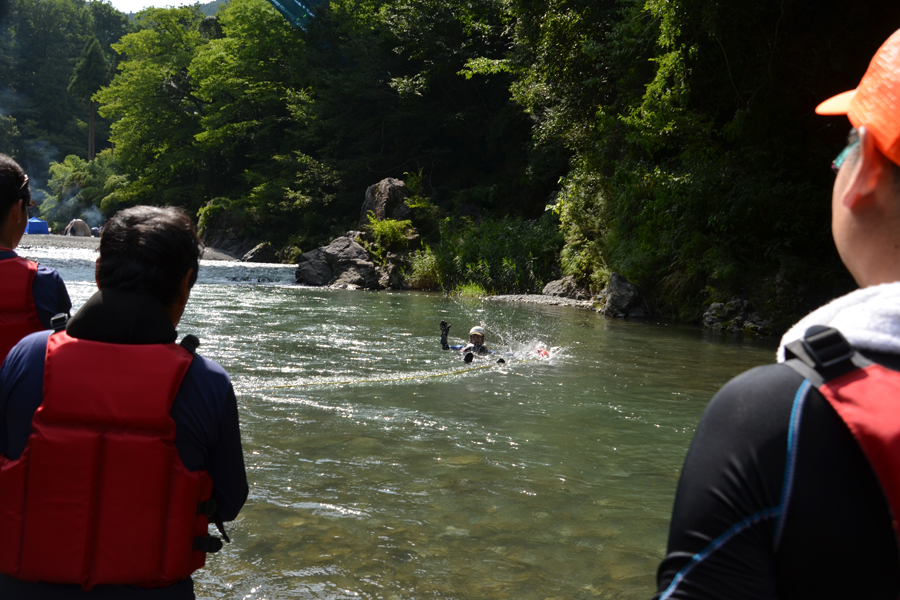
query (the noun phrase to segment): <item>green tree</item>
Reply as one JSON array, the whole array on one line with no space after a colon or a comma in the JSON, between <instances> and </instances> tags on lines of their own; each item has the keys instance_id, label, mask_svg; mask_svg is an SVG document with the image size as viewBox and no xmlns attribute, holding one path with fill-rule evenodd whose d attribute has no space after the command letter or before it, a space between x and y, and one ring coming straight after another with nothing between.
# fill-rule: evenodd
<instances>
[{"instance_id":1,"label":"green tree","mask_svg":"<svg viewBox=\"0 0 900 600\"><path fill-rule=\"evenodd\" d=\"M113 214L119 204L115 196L127 184L127 179L121 175L111 148L100 152L94 160L88 161L74 155L67 156L62 162L51 163L49 170L51 176L47 184L49 195L40 206L41 215L55 231L61 231L73 218L81 218L92 224L97 224L104 214Z\"/></svg>"},{"instance_id":2,"label":"green tree","mask_svg":"<svg viewBox=\"0 0 900 600\"><path fill-rule=\"evenodd\" d=\"M36 182L46 180L48 163L61 155L74 154L85 156L87 148L83 141L89 130L83 103L66 92L79 54L91 36L98 36L104 54L112 53L108 40L115 41L129 26L126 17L107 3L96 0L89 2L69 0L16 0L8 3L6 17L0 20L0 110L16 119L20 135L16 144L17 157ZM95 142L98 149L107 146L109 123L103 119L95 119Z\"/></svg>"},{"instance_id":3,"label":"green tree","mask_svg":"<svg viewBox=\"0 0 900 600\"><path fill-rule=\"evenodd\" d=\"M91 37L87 42L76 65L68 87L68 92L83 102L90 103L90 113L88 143L88 160L94 160L94 104L93 95L107 82L108 70L108 65L101 49L100 44L96 37Z\"/></svg>"},{"instance_id":4,"label":"green tree","mask_svg":"<svg viewBox=\"0 0 900 600\"><path fill-rule=\"evenodd\" d=\"M197 148L218 167L205 183L203 193L216 199L206 216L227 205L232 217L247 234L285 243L290 236L305 238L323 229L325 207L330 199L336 177L331 170L302 152L301 134L311 119L312 98L306 87L306 47L301 30L294 28L265 0L234 0L217 16L221 36L199 49L190 67L190 75L205 106L201 122L202 131L196 135Z\"/></svg>"},{"instance_id":5,"label":"green tree","mask_svg":"<svg viewBox=\"0 0 900 600\"><path fill-rule=\"evenodd\" d=\"M148 9L138 14L136 21L140 31L126 35L113 48L128 59L119 64L119 74L94 97L101 103L100 114L116 121L111 129L111 139L115 145L117 161L129 178L128 187L118 196L122 206L140 203L182 205L196 211L203 199L196 196L198 178L217 167L207 162L196 146L196 135L202 131L201 118L205 111L205 102L197 96L195 86L189 74L190 65L199 47L210 42L199 34L198 26L203 16L195 6L170 9Z\"/></svg>"},{"instance_id":6,"label":"green tree","mask_svg":"<svg viewBox=\"0 0 900 600\"><path fill-rule=\"evenodd\" d=\"M0 152L11 156L15 159L15 148L20 134L16 125L16 120L12 116L0 114Z\"/></svg>"}]
</instances>

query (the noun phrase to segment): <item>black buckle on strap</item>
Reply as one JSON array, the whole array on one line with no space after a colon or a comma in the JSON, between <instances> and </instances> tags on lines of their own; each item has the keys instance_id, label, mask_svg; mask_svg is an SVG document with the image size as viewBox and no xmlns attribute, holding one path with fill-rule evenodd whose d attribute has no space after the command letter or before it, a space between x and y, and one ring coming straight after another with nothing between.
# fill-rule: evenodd
<instances>
[{"instance_id":1,"label":"black buckle on strap","mask_svg":"<svg viewBox=\"0 0 900 600\"><path fill-rule=\"evenodd\" d=\"M189 334L184 337L180 343L181 346L193 355L195 355L196 351L200 344L200 340L196 336Z\"/></svg>"},{"instance_id":2,"label":"black buckle on strap","mask_svg":"<svg viewBox=\"0 0 900 600\"><path fill-rule=\"evenodd\" d=\"M68 314L64 313L58 313L52 317L50 321L51 329L55 332L61 331L65 329L69 318Z\"/></svg>"},{"instance_id":3,"label":"black buckle on strap","mask_svg":"<svg viewBox=\"0 0 900 600\"><path fill-rule=\"evenodd\" d=\"M223 543L221 539L214 536L204 536L200 537L194 537L193 544L193 551L200 551L208 553L216 553L223 547Z\"/></svg>"},{"instance_id":4,"label":"black buckle on strap","mask_svg":"<svg viewBox=\"0 0 900 600\"><path fill-rule=\"evenodd\" d=\"M858 368L864 368L872 363L853 349L851 345L837 329L823 326L813 326L808 329L803 339L792 342L785 346L786 365L790 367L808 379L817 387L826 382L846 374Z\"/></svg>"},{"instance_id":5,"label":"black buckle on strap","mask_svg":"<svg viewBox=\"0 0 900 600\"><path fill-rule=\"evenodd\" d=\"M817 368L829 369L851 359L854 352L849 343L837 329L821 326L814 326L808 329L802 341L803 346L807 353L816 363Z\"/></svg>"}]
</instances>

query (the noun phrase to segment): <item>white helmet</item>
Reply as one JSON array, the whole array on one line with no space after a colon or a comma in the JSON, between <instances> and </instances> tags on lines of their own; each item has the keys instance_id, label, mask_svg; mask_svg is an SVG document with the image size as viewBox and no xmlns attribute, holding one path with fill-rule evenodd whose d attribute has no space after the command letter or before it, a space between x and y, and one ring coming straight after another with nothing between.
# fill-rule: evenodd
<instances>
[{"instance_id":1,"label":"white helmet","mask_svg":"<svg viewBox=\"0 0 900 600\"><path fill-rule=\"evenodd\" d=\"M473 327L472 327L469 333L470 336L474 334L480 335L483 339L485 336L485 331L483 327L479 326L475 326Z\"/></svg>"}]
</instances>

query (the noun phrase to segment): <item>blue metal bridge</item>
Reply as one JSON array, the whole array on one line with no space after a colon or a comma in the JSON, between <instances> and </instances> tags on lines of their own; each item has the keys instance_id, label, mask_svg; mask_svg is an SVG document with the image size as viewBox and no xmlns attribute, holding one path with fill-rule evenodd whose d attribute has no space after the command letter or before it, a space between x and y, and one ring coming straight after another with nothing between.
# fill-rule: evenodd
<instances>
[{"instance_id":1,"label":"blue metal bridge","mask_svg":"<svg viewBox=\"0 0 900 600\"><path fill-rule=\"evenodd\" d=\"M326 0L268 0L291 24L297 27L304 28L314 14L314 9L317 5L321 4Z\"/></svg>"}]
</instances>

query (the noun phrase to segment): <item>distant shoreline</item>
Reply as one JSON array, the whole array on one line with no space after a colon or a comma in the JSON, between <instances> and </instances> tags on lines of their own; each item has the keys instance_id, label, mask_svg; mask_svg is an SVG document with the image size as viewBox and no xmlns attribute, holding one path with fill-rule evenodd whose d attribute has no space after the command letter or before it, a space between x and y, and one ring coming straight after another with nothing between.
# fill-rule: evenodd
<instances>
[{"instance_id":1,"label":"distant shoreline","mask_svg":"<svg viewBox=\"0 0 900 600\"><path fill-rule=\"evenodd\" d=\"M41 247L64 248L84 248L93 250L97 250L99 247L100 238L96 237L65 236L53 234L43 234L39 235L31 234L25 234L19 244L19 247L26 248ZM236 261L240 258L213 248L205 248L202 259L206 260L223 261Z\"/></svg>"}]
</instances>

